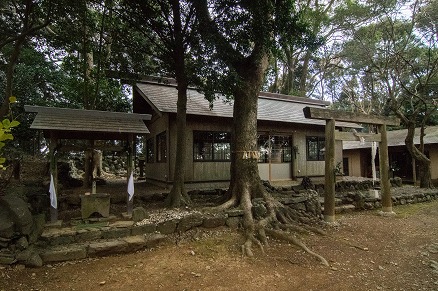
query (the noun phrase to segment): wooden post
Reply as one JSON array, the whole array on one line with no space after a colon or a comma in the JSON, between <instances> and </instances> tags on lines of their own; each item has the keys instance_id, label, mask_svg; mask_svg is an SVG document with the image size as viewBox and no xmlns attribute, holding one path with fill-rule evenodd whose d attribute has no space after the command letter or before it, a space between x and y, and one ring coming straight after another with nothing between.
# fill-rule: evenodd
<instances>
[{"instance_id":1,"label":"wooden post","mask_svg":"<svg viewBox=\"0 0 438 291\"><path fill-rule=\"evenodd\" d=\"M90 178L92 171L90 160L92 159L92 152L89 147L87 147L84 152L84 169L83 186L85 189L89 189L91 185L90 182ZM91 145L90 141L88 141L89 145Z\"/></svg>"},{"instance_id":2,"label":"wooden post","mask_svg":"<svg viewBox=\"0 0 438 291\"><path fill-rule=\"evenodd\" d=\"M49 150L50 148L50 173L53 177L54 187L56 195L57 197L58 195L58 173L57 164L56 149L58 142L57 138L56 138L52 136L50 138ZM50 203L50 221L53 223L57 221L58 219L58 206L57 204L55 209Z\"/></svg>"},{"instance_id":3,"label":"wooden post","mask_svg":"<svg viewBox=\"0 0 438 291\"><path fill-rule=\"evenodd\" d=\"M380 175L380 179L382 195L382 212L392 212L392 202L390 190L389 171L388 143L387 136L386 126L387 125L383 124L378 127L381 134L381 140L379 148Z\"/></svg>"},{"instance_id":4,"label":"wooden post","mask_svg":"<svg viewBox=\"0 0 438 291\"><path fill-rule=\"evenodd\" d=\"M384 212L392 212L392 204L390 191L389 172L388 145L386 131L386 125L392 125L399 126L400 120L396 118L381 116L375 116L354 112L349 112L312 107L304 107L303 112L305 117L315 119L326 120L326 146L325 169L325 189L324 212L325 220L328 221L334 220L334 195L335 191L334 164L334 133L335 120L340 121L373 124L377 124L381 136L376 135L371 137L374 142L380 139L379 151L380 163L380 176L382 192L382 208ZM345 140L350 140L352 133L343 134L339 132L338 139ZM353 134L355 138L365 135Z\"/></svg>"},{"instance_id":5,"label":"wooden post","mask_svg":"<svg viewBox=\"0 0 438 291\"><path fill-rule=\"evenodd\" d=\"M272 147L271 138L271 134L269 134L268 137L269 154L269 163L268 170L269 172L268 179L270 183L272 180L272 172L271 174L272 168Z\"/></svg>"},{"instance_id":6,"label":"wooden post","mask_svg":"<svg viewBox=\"0 0 438 291\"><path fill-rule=\"evenodd\" d=\"M416 187L417 186L417 182L416 167L416 161L413 157L412 160L412 171L413 175L412 173L413 183Z\"/></svg>"},{"instance_id":7,"label":"wooden post","mask_svg":"<svg viewBox=\"0 0 438 291\"><path fill-rule=\"evenodd\" d=\"M335 120L331 119L326 121L325 134L325 181L324 210L324 220L327 222L335 222L335 171Z\"/></svg>"},{"instance_id":8,"label":"wooden post","mask_svg":"<svg viewBox=\"0 0 438 291\"><path fill-rule=\"evenodd\" d=\"M134 170L133 164L134 150L133 140L133 136L131 133L128 138L128 146L127 165L127 182L129 186L129 181L131 174ZM133 196L131 200L130 197L129 193L127 193L127 213L128 215L132 215L133 205Z\"/></svg>"}]
</instances>

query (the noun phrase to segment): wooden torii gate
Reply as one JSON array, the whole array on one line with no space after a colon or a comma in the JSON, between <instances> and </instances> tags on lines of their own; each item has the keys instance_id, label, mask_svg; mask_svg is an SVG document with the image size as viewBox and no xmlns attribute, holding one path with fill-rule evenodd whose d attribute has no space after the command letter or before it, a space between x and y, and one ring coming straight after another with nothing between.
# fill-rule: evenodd
<instances>
[{"instance_id":1,"label":"wooden torii gate","mask_svg":"<svg viewBox=\"0 0 438 291\"><path fill-rule=\"evenodd\" d=\"M303 110L306 118L326 120L325 131L325 170L324 203L324 220L327 222L335 222L335 153L335 140L353 141L357 141L359 137L367 141L374 141L379 142L380 181L382 197L382 212L392 212L392 201L390 192L389 169L388 146L386 125L396 126L401 123L398 118L374 116L365 114L311 107L305 107ZM335 121L340 121L356 123L377 125L378 134L344 132L335 131Z\"/></svg>"}]
</instances>

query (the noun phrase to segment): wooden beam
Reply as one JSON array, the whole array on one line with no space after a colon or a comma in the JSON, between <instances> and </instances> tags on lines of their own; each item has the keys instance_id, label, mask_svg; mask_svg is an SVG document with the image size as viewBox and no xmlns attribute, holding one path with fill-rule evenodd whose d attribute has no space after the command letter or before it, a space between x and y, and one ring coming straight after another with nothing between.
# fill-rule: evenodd
<instances>
[{"instance_id":1,"label":"wooden beam","mask_svg":"<svg viewBox=\"0 0 438 291\"><path fill-rule=\"evenodd\" d=\"M85 151L91 149L90 146L84 145L62 145L59 149L60 152L64 152L81 151ZM104 151L115 152L121 152L125 150L125 146L105 145L96 145L93 149Z\"/></svg>"},{"instance_id":2,"label":"wooden beam","mask_svg":"<svg viewBox=\"0 0 438 291\"><path fill-rule=\"evenodd\" d=\"M336 140L349 141L360 141L360 138L364 138L364 141L369 142L380 142L381 140L381 136L378 132L378 134L366 133L361 133L345 132L335 131L335 138Z\"/></svg>"},{"instance_id":3,"label":"wooden beam","mask_svg":"<svg viewBox=\"0 0 438 291\"><path fill-rule=\"evenodd\" d=\"M332 110L323 108L311 107L304 107L303 111L306 118L327 120L334 119L338 121L351 122L356 123L375 124L380 125L384 124L386 125L397 126L400 124L400 120L397 118L389 117L364 114L363 113L349 112L338 110Z\"/></svg>"}]
</instances>

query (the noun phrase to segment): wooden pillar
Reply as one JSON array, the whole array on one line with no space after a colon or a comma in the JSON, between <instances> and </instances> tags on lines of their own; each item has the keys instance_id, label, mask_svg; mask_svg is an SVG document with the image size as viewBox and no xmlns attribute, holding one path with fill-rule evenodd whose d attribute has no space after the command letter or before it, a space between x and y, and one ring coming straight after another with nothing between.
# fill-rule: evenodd
<instances>
[{"instance_id":1,"label":"wooden pillar","mask_svg":"<svg viewBox=\"0 0 438 291\"><path fill-rule=\"evenodd\" d=\"M380 174L380 180L382 195L382 200L381 198L382 206L382 212L392 212L392 202L390 190L389 171L389 163L388 146L386 126L387 125L383 124L378 126L381 137L381 141L379 147L379 152Z\"/></svg>"},{"instance_id":2,"label":"wooden pillar","mask_svg":"<svg viewBox=\"0 0 438 291\"><path fill-rule=\"evenodd\" d=\"M129 182L130 178L133 173L134 169L134 164L133 160L134 154L134 149L133 136L131 133L128 138L128 143L127 164L127 183L129 188ZM130 200L130 195L131 194L127 193L127 213L128 215L132 215L133 205L133 196Z\"/></svg>"},{"instance_id":3,"label":"wooden pillar","mask_svg":"<svg viewBox=\"0 0 438 291\"><path fill-rule=\"evenodd\" d=\"M413 175L412 173L413 183L416 187L417 185L417 180L416 165L416 161L413 157L412 160L412 171Z\"/></svg>"},{"instance_id":4,"label":"wooden pillar","mask_svg":"<svg viewBox=\"0 0 438 291\"><path fill-rule=\"evenodd\" d=\"M268 175L268 179L270 183L272 180L272 154L273 156L272 147L271 138L271 134L269 134L268 137L269 156Z\"/></svg>"},{"instance_id":5,"label":"wooden pillar","mask_svg":"<svg viewBox=\"0 0 438 291\"><path fill-rule=\"evenodd\" d=\"M85 149L84 156L84 170L83 187L87 189L89 189L91 186L92 179L89 178L92 176L92 155L93 153L91 148L94 146L94 141L88 141L89 146Z\"/></svg>"},{"instance_id":6,"label":"wooden pillar","mask_svg":"<svg viewBox=\"0 0 438 291\"><path fill-rule=\"evenodd\" d=\"M326 120L325 135L325 183L324 190L325 188L324 203L324 220L327 222L334 222L335 220L335 161L335 119Z\"/></svg>"},{"instance_id":7,"label":"wooden pillar","mask_svg":"<svg viewBox=\"0 0 438 291\"><path fill-rule=\"evenodd\" d=\"M50 173L53 177L53 181L54 185L53 186L55 191L55 195L58 196L58 172L57 165L56 148L58 143L58 139L52 136L50 138L49 151L50 149ZM58 203L56 203L56 207L53 207L50 202L50 220L52 223L57 221L58 219Z\"/></svg>"}]
</instances>

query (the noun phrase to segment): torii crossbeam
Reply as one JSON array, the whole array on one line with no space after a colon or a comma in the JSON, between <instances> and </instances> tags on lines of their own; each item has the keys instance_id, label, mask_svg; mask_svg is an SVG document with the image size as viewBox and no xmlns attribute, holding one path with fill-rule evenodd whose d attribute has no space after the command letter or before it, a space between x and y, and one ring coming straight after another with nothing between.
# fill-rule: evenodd
<instances>
[{"instance_id":1,"label":"torii crossbeam","mask_svg":"<svg viewBox=\"0 0 438 291\"><path fill-rule=\"evenodd\" d=\"M380 180L382 193L382 212L392 212L392 203L390 191L389 172L388 143L387 138L386 125L397 126L401 123L398 118L374 116L365 114L318 108L310 107L305 107L303 110L306 118L326 120L325 133L325 173L324 220L327 222L335 222L335 140L350 140L352 133L335 134L335 121L341 121L377 125L378 129L378 134L372 135L368 135L367 140L372 141L379 141Z\"/></svg>"}]
</instances>

